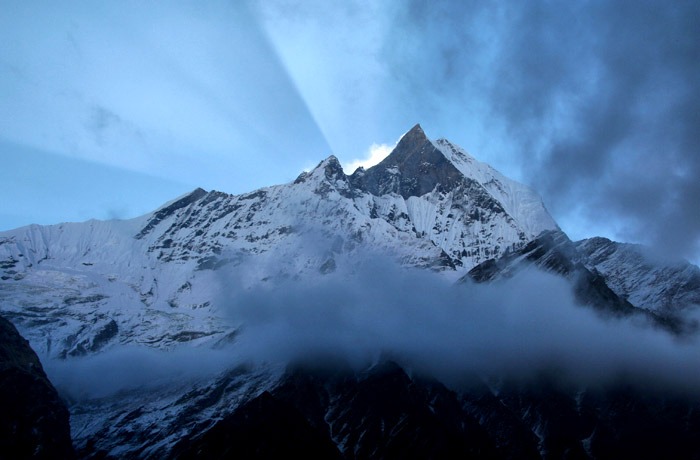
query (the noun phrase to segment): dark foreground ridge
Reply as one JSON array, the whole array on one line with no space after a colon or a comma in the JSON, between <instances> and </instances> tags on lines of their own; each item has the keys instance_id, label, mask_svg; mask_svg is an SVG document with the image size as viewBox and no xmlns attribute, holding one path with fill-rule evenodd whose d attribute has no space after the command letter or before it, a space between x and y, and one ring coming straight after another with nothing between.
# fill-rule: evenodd
<instances>
[{"instance_id":1,"label":"dark foreground ridge","mask_svg":"<svg viewBox=\"0 0 700 460\"><path fill-rule=\"evenodd\" d=\"M476 377L460 391L452 391L435 380L410 375L398 364L388 361L361 372L302 367L290 369L279 386L253 399L203 433L184 440L170 454L176 459L271 458L414 459L479 459L698 458L700 445L696 438L700 425L699 403L659 393L643 392L623 384L604 390L584 390L559 382L555 376L544 375L527 383L501 382L495 392Z\"/></svg>"},{"instance_id":2,"label":"dark foreground ridge","mask_svg":"<svg viewBox=\"0 0 700 460\"><path fill-rule=\"evenodd\" d=\"M70 437L69 412L45 374L36 353L30 348L29 344L19 333L12 323L0 316L0 459L73 459L75 455Z\"/></svg>"}]
</instances>

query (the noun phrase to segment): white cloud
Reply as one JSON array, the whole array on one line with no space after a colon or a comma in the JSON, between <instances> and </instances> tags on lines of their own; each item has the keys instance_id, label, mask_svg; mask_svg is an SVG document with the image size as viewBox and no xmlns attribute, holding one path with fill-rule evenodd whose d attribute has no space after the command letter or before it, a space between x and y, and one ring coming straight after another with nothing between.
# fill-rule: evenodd
<instances>
[{"instance_id":1,"label":"white cloud","mask_svg":"<svg viewBox=\"0 0 700 460\"><path fill-rule=\"evenodd\" d=\"M344 168L345 174L352 174L357 168L361 166L365 168L368 168L377 164L389 155L396 145L380 144L373 143L367 151L364 159L355 159L349 162Z\"/></svg>"}]
</instances>

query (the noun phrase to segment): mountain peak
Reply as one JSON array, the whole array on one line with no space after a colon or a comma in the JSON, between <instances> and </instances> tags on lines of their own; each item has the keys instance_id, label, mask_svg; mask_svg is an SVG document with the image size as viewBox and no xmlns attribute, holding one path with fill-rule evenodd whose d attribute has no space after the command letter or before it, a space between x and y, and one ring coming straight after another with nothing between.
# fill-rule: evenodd
<instances>
[{"instance_id":1,"label":"mountain peak","mask_svg":"<svg viewBox=\"0 0 700 460\"><path fill-rule=\"evenodd\" d=\"M309 172L303 172L295 181L296 184L305 182L308 177L324 177L329 180L345 180L346 177L339 161L336 156L331 155L322 161Z\"/></svg>"},{"instance_id":2,"label":"mountain peak","mask_svg":"<svg viewBox=\"0 0 700 460\"><path fill-rule=\"evenodd\" d=\"M402 136L399 142L399 146L402 143L408 143L414 145L418 144L422 144L429 140L426 135L419 123L418 123Z\"/></svg>"},{"instance_id":3,"label":"mountain peak","mask_svg":"<svg viewBox=\"0 0 700 460\"><path fill-rule=\"evenodd\" d=\"M451 189L463 176L427 136L420 125L416 124L407 133L402 136L394 150L379 164L367 170L362 174L353 174L352 179L355 184L361 188L379 196L388 193L397 193L406 198L413 196L421 196L431 191L438 185L446 189Z\"/></svg>"},{"instance_id":4,"label":"mountain peak","mask_svg":"<svg viewBox=\"0 0 700 460\"><path fill-rule=\"evenodd\" d=\"M334 172L343 172L342 167L339 161L336 156L331 155L325 159L318 164L314 170L319 169L323 169L327 171L330 169Z\"/></svg>"}]
</instances>

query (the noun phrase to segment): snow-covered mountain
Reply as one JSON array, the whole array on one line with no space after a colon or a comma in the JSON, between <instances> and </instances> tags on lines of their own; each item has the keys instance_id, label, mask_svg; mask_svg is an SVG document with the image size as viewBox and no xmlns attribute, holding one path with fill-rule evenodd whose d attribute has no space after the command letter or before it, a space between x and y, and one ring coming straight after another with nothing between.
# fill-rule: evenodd
<instances>
[{"instance_id":1,"label":"snow-covered mountain","mask_svg":"<svg viewBox=\"0 0 700 460\"><path fill-rule=\"evenodd\" d=\"M244 284L332 272L341 264L351 264L355 253L371 251L387 254L407 266L425 267L456 278L479 263L523 246L541 232L558 228L537 195L527 187L506 178L445 140L430 141L418 124L402 137L394 151L382 162L366 171L360 169L348 177L335 157L329 157L311 171L302 173L293 183L264 188L240 196L198 189L169 203L150 214L126 221L94 221L46 226L33 225L0 234L0 273L2 284L3 313L12 318L40 353L58 358L92 353L114 344L136 343L167 348L182 342L222 340L234 331L218 320L215 301L222 286L221 272L227 268L245 265Z\"/></svg>"},{"instance_id":2,"label":"snow-covered mountain","mask_svg":"<svg viewBox=\"0 0 700 460\"><path fill-rule=\"evenodd\" d=\"M700 298L698 268L688 264L665 265L644 259L635 248L599 239L572 243L555 223L534 191L505 177L445 139L431 141L417 124L401 138L393 152L378 165L346 174L335 157L329 157L291 183L263 188L240 196L197 189L144 216L124 221L93 221L45 226L34 225L0 233L0 314L10 319L44 360L71 363L123 349L192 350L196 353L235 345L242 324L224 308L228 292L363 269L356 262L369 254L391 258L402 266L424 269L449 282L470 278L483 283L505 277L532 265L569 281L579 301L608 312L630 314L643 310L666 322L669 312L692 310ZM347 458L374 447L362 438L366 432L384 440L385 415L371 413L372 400L355 400L374 379L376 368L360 376L298 377L278 368L250 368L243 366L195 379L72 402L71 413L74 442L84 456L103 454L157 458L179 451L185 459L195 449L211 449L214 441L203 434L222 429L243 419L279 411L288 420L297 420L297 409L311 403L317 412L302 415L312 424L299 435L318 439L319 434ZM436 419L455 427L454 452L475 452L459 437L475 435L464 426L480 426L488 432L473 442L485 456L516 442L511 454L537 453L542 421L526 420L529 409L505 411L508 393L501 397L482 386L478 396L458 397L438 384L422 382L392 367L385 384L411 401L420 417L408 421L415 433L425 433ZM350 422L364 423L358 413L343 412L342 400L356 404L374 424L360 433ZM461 406L456 412L446 406L435 413L436 397ZM388 406L397 433L406 418ZM297 396L288 391L297 378L304 383ZM545 404L539 396L532 404Z\"/></svg>"}]
</instances>

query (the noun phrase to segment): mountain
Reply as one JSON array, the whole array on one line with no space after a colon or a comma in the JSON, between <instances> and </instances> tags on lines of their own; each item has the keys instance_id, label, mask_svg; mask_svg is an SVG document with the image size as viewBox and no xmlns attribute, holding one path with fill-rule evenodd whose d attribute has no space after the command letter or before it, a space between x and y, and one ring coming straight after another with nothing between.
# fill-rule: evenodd
<instances>
[{"instance_id":1,"label":"mountain","mask_svg":"<svg viewBox=\"0 0 700 460\"><path fill-rule=\"evenodd\" d=\"M406 269L424 270L443 282L494 284L532 268L552 274L569 286L577 302L607 317L644 317L674 334L693 334L692 312L700 297L698 268L686 263L666 263L647 258L639 248L596 238L573 243L559 228L533 190L504 176L443 138L433 142L417 124L402 137L393 151L379 165L347 174L333 155L291 182L239 195L197 189L135 219L30 226L0 233L0 312L12 322L65 385L59 388L70 403L72 436L81 458L191 458L201 451L214 458L229 455L232 443L247 453L284 451L343 458L452 457L524 458L607 455L631 450L626 437L644 430L618 431L628 415L648 422L658 415L670 419L658 432L675 431L679 452L692 450L692 431L697 425L697 405L642 393L618 408L619 397L592 389L551 384L531 386L518 382L484 380L484 376L469 376L470 385L456 389L386 357L361 366L338 363L309 370L305 365L239 363L233 358L249 325L231 313L232 293L260 292L294 284L314 286L319 279L365 271L361 261L393 260ZM353 296L326 287L322 294L335 306L334 296ZM663 447L664 439L649 435L650 453ZM161 371L159 357L168 356L178 364ZM290 328L298 320L291 309L283 319ZM688 410L688 421L675 418L676 410ZM399 293L385 292L380 296L397 297ZM253 305L255 298L238 296Z\"/></svg>"},{"instance_id":2,"label":"mountain","mask_svg":"<svg viewBox=\"0 0 700 460\"><path fill-rule=\"evenodd\" d=\"M33 225L0 234L0 276L3 282L3 312L14 320L40 353L56 357L79 356L96 352L112 344L137 343L166 348L182 343L221 340L234 331L218 320L213 302L221 294L220 271L245 265L244 285L334 271L340 264L352 264L353 257L362 251L386 254L407 266L428 268L455 279L479 263L521 247L543 231L558 228L533 190L506 178L443 139L432 143L418 124L402 137L394 151L381 163L365 171L361 169L347 177L336 157L330 156L311 171L302 173L293 183L264 188L240 196L198 189L147 215L124 221L94 221L46 226Z\"/></svg>"},{"instance_id":3,"label":"mountain","mask_svg":"<svg viewBox=\"0 0 700 460\"><path fill-rule=\"evenodd\" d=\"M609 287L598 273L590 270L581 262L575 246L562 231L545 231L522 248L516 251L512 251L497 259L492 259L482 263L473 268L462 280L471 279L478 282L489 282L505 277L511 277L519 271L528 269L535 266L544 271L554 273L570 280L573 287L574 294L579 302L611 314L624 315L634 314L638 310L631 304L619 296Z\"/></svg>"}]
</instances>

